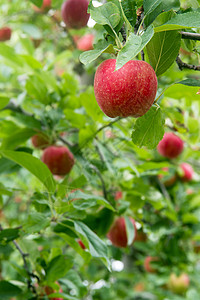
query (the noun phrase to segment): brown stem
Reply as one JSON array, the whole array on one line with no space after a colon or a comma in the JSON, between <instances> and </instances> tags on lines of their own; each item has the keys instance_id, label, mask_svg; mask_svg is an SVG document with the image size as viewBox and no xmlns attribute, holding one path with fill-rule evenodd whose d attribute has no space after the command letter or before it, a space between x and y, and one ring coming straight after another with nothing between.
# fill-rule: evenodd
<instances>
[{"instance_id":1,"label":"brown stem","mask_svg":"<svg viewBox=\"0 0 200 300\"><path fill-rule=\"evenodd\" d=\"M180 70L183 70L185 68L197 71L200 71L200 65L197 66L185 63L180 59L179 54L176 59L176 62Z\"/></svg>"},{"instance_id":2,"label":"brown stem","mask_svg":"<svg viewBox=\"0 0 200 300\"><path fill-rule=\"evenodd\" d=\"M196 33L186 32L181 31L180 34L181 32L182 38L183 39L198 40L200 40L200 34Z\"/></svg>"}]
</instances>

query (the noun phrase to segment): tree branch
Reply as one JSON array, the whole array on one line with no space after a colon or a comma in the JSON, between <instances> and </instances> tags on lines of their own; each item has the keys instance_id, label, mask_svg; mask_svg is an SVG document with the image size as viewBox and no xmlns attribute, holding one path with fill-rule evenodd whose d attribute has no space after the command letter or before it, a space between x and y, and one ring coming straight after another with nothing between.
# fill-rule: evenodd
<instances>
[{"instance_id":1,"label":"tree branch","mask_svg":"<svg viewBox=\"0 0 200 300\"><path fill-rule=\"evenodd\" d=\"M200 71L200 65L197 66L185 63L180 59L179 54L176 59L176 62L180 70L183 70L185 68L197 71Z\"/></svg>"},{"instance_id":2,"label":"tree branch","mask_svg":"<svg viewBox=\"0 0 200 300\"><path fill-rule=\"evenodd\" d=\"M181 32L182 38L183 39L198 40L200 40L200 34L196 33L186 32L181 31L180 34Z\"/></svg>"}]
</instances>

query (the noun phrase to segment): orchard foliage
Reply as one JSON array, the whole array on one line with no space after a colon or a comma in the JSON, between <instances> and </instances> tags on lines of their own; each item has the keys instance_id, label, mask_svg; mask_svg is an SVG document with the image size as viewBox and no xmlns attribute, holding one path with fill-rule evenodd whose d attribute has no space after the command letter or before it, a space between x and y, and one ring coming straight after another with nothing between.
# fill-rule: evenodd
<instances>
[{"instance_id":1,"label":"orchard foliage","mask_svg":"<svg viewBox=\"0 0 200 300\"><path fill-rule=\"evenodd\" d=\"M0 223L0 300L34 300L38 299L101 300L124 300L200 299L199 255L200 249L200 98L199 56L200 52L200 0L170 0L125 0L89 1L88 11L91 18L87 26L68 26L62 20L61 9L66 1L58 0L46 1L44 6L43 0L9 1L0 0L1 25L0 30ZM151 108L141 117L109 118L100 109L95 98L93 85L96 69L104 61L111 58L116 60L115 72L124 73L119 70L130 60L144 60L152 66L158 79L157 95ZM158 145L165 133L176 135L181 145L177 155L162 155L175 150L165 149L160 152ZM54 166L55 154L47 158L54 164L51 168L44 158L44 153L51 147L65 150L69 158ZM122 235L122 240L112 245L112 230L117 220L123 220L123 232L117 232L116 239ZM84 47L79 47L78 42L88 35L93 38L93 46L84 42ZM9 34L3 35L2 28L9 28ZM62 170L53 172L54 167Z\"/></svg>"}]
</instances>

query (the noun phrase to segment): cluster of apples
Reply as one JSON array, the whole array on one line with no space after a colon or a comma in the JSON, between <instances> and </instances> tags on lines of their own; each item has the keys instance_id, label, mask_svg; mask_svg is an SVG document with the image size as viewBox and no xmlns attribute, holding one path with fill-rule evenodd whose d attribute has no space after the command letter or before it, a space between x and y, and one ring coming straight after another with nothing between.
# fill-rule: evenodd
<instances>
[{"instance_id":1,"label":"cluster of apples","mask_svg":"<svg viewBox=\"0 0 200 300\"><path fill-rule=\"evenodd\" d=\"M169 133L165 133L163 138L159 143L157 147L157 150L160 155L169 159L174 159L178 157L182 152L184 148L184 143L178 136L171 132L167 132ZM181 171L179 176L183 182L187 182L193 179L194 171L191 165L185 162L184 162L180 164L180 171ZM177 176L175 175L165 182L165 186L169 186L175 183ZM169 169L167 168L163 168L163 171L169 171ZM162 178L162 175L158 177Z\"/></svg>"},{"instance_id":2,"label":"cluster of apples","mask_svg":"<svg viewBox=\"0 0 200 300\"><path fill-rule=\"evenodd\" d=\"M43 135L44 134L37 134L32 137L32 143L34 147L44 150L42 156L42 160L48 167L53 175L63 176L69 173L71 170L74 164L74 157L70 150L65 146L50 145L48 137Z\"/></svg>"}]
</instances>

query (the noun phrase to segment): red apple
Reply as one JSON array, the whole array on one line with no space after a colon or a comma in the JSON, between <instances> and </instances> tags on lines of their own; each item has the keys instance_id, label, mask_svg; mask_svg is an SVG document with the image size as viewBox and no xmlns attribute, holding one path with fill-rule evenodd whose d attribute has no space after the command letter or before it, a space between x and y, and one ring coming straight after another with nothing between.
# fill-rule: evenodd
<instances>
[{"instance_id":1,"label":"red apple","mask_svg":"<svg viewBox=\"0 0 200 300\"><path fill-rule=\"evenodd\" d=\"M64 175L68 174L71 170L74 164L74 157L73 155L67 147L61 146L49 146L49 147L45 149L42 156L42 160L48 167L52 173L52 174L57 175Z\"/></svg>"},{"instance_id":2,"label":"red apple","mask_svg":"<svg viewBox=\"0 0 200 300\"><path fill-rule=\"evenodd\" d=\"M61 11L63 20L68 28L69 28L79 29L86 26L89 18L89 14L87 12L89 1L87 0L68 0L63 3Z\"/></svg>"},{"instance_id":3,"label":"red apple","mask_svg":"<svg viewBox=\"0 0 200 300\"><path fill-rule=\"evenodd\" d=\"M180 276L176 276L176 274L172 273L170 276L168 284L169 289L173 292L179 294L185 293L187 289L188 289L190 281L189 277L186 273L182 273Z\"/></svg>"},{"instance_id":4,"label":"red apple","mask_svg":"<svg viewBox=\"0 0 200 300\"><path fill-rule=\"evenodd\" d=\"M10 40L12 32L12 30L8 27L3 27L1 28L0 29L0 42L4 42L5 41Z\"/></svg>"},{"instance_id":5,"label":"red apple","mask_svg":"<svg viewBox=\"0 0 200 300\"><path fill-rule=\"evenodd\" d=\"M77 240L79 241L77 241L82 249L85 250L86 248L82 241L79 239Z\"/></svg>"},{"instance_id":6,"label":"red apple","mask_svg":"<svg viewBox=\"0 0 200 300\"><path fill-rule=\"evenodd\" d=\"M49 146L49 138L45 135L41 133L39 133L37 134L33 136L32 136L31 140L34 147L37 148L44 149Z\"/></svg>"},{"instance_id":7,"label":"red apple","mask_svg":"<svg viewBox=\"0 0 200 300\"><path fill-rule=\"evenodd\" d=\"M51 0L43 0L43 3L41 7L40 8L34 5L33 4L33 8L35 12L40 13L48 12L48 11L51 7Z\"/></svg>"},{"instance_id":8,"label":"red apple","mask_svg":"<svg viewBox=\"0 0 200 300\"><path fill-rule=\"evenodd\" d=\"M149 110L153 103L156 95L157 87L157 77L152 67L147 62L136 60L132 60L128 62L119 70L115 71L116 59L109 59L100 64L100 65L97 69L94 80L94 91L97 102L103 112L108 116L112 118L119 117L126 117L130 116L135 117L139 117L145 114Z\"/></svg>"},{"instance_id":9,"label":"red apple","mask_svg":"<svg viewBox=\"0 0 200 300\"><path fill-rule=\"evenodd\" d=\"M76 41L77 47L79 50L84 51L92 50L93 48L94 35L92 34L87 34L83 36Z\"/></svg>"},{"instance_id":10,"label":"red apple","mask_svg":"<svg viewBox=\"0 0 200 300\"><path fill-rule=\"evenodd\" d=\"M184 145L183 141L177 136L173 133L169 132L170 133L165 133L163 138L159 143L157 147L159 154L165 157L172 159L178 157L181 153L183 151Z\"/></svg>"},{"instance_id":11,"label":"red apple","mask_svg":"<svg viewBox=\"0 0 200 300\"><path fill-rule=\"evenodd\" d=\"M116 219L110 229L107 235L108 238L112 243L114 245L117 247L127 247L128 240L127 239L127 234L126 229L125 218L124 217L120 217ZM135 237L137 232L135 221L133 218L129 218L133 225L135 230ZM134 239L135 241L135 238Z\"/></svg>"},{"instance_id":12,"label":"red apple","mask_svg":"<svg viewBox=\"0 0 200 300\"><path fill-rule=\"evenodd\" d=\"M182 169L183 174L180 176L182 181L186 182L192 180L192 179L194 172L194 171L191 165L187 163L183 163L180 165L181 171Z\"/></svg>"},{"instance_id":13,"label":"red apple","mask_svg":"<svg viewBox=\"0 0 200 300\"><path fill-rule=\"evenodd\" d=\"M151 266L151 262L156 261L158 261L158 258L157 257L147 256L144 261L144 268L147 272L151 273L155 273L156 271L156 269L155 269Z\"/></svg>"}]
</instances>

